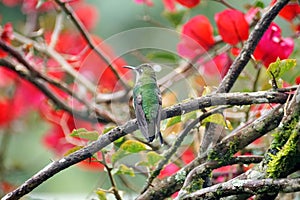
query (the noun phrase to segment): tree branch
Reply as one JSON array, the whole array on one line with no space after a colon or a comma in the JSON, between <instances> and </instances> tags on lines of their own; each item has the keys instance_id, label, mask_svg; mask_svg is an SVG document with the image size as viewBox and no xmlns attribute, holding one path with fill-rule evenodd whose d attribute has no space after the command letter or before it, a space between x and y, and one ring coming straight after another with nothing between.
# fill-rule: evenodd
<instances>
[{"instance_id":1,"label":"tree branch","mask_svg":"<svg viewBox=\"0 0 300 200\"><path fill-rule=\"evenodd\" d=\"M271 8L270 10L266 12L263 16L258 22L249 36L249 37L243 48L230 67L229 70L219 86L217 92L221 93L228 92L229 92L232 87L240 74L250 59L252 54L254 51L259 41L271 23L278 14L281 9L290 1L288 0L278 0Z\"/></svg>"},{"instance_id":2,"label":"tree branch","mask_svg":"<svg viewBox=\"0 0 300 200\"><path fill-rule=\"evenodd\" d=\"M90 157L95 153L99 151L103 148L117 139L126 135L127 134L137 130L136 120L130 120L125 124L115 128L103 135L96 141L81 149L57 161L51 163L15 190L5 196L2 200L11 199L18 199L31 191L42 183L62 170ZM245 101L245 105L256 103L260 104L263 103L284 103L287 98L287 95L283 93L269 92L256 92L254 93L245 93L217 94L205 96L175 105L162 111L162 120L168 118L184 114L196 110L207 107L219 105L234 105L235 103L238 105L243 105L243 100ZM256 139L260 137L277 126L276 121L282 117L282 109L273 109L270 115L256 121L246 129L237 133L236 134L240 141L240 148L242 148ZM174 176L170 177L171 182L167 182L169 190L167 193L161 194L157 190L157 188L146 191L142 196L147 195L153 190L153 198L159 197L172 194L170 191L174 193L180 186L180 182L176 181ZM201 157L182 169L188 172L203 160ZM221 143L221 149L223 144L228 144L221 150L225 151L229 149L230 139ZM166 188L166 181L161 184L157 184L165 188ZM254 129L258 126L261 127L261 132ZM218 147L215 151L221 151Z\"/></svg>"},{"instance_id":3,"label":"tree branch","mask_svg":"<svg viewBox=\"0 0 300 200\"><path fill-rule=\"evenodd\" d=\"M257 119L246 126L234 131L227 137L226 137L215 146L208 151L200 155L194 160L190 163L184 167L178 172L150 188L144 193L137 198L137 200L150 199L156 200L165 198L171 195L182 187L188 173L193 169L206 161L208 157L212 160L216 160L222 162L229 158L239 150L242 149L257 139L261 137L278 126L283 116L283 106L278 106L278 107L265 114L265 115Z\"/></svg>"},{"instance_id":4,"label":"tree branch","mask_svg":"<svg viewBox=\"0 0 300 200\"><path fill-rule=\"evenodd\" d=\"M126 90L130 90L130 88L119 74L116 67L111 61L110 59L101 49L97 48L97 47L90 35L88 31L77 16L76 15L70 6L66 3L59 0L55 0L55 1L70 18L71 20L84 38L91 49L95 51L98 56L105 62L119 80Z\"/></svg>"},{"instance_id":5,"label":"tree branch","mask_svg":"<svg viewBox=\"0 0 300 200\"><path fill-rule=\"evenodd\" d=\"M223 166L237 164L245 164L258 163L262 161L263 157L261 156L239 156L230 159L223 163L221 163L217 161L208 161L205 163L198 166L191 171L190 172L185 180L183 185L180 191L179 192L177 199L181 199L186 196L189 192L186 190L191 190L187 188L193 181L194 180L198 180L202 178L200 177L204 177L211 173L212 170L215 169L219 168ZM201 187L201 185L198 186Z\"/></svg>"},{"instance_id":6,"label":"tree branch","mask_svg":"<svg viewBox=\"0 0 300 200\"><path fill-rule=\"evenodd\" d=\"M226 196L238 194L249 194L253 195L265 193L274 193L282 192L286 193L300 191L300 178L292 179L287 178L285 179L278 179L276 180L272 179L250 180L231 180L224 183L217 184L207 188L202 189L198 191L185 196L183 199L185 200L196 199L214 200L219 199Z\"/></svg>"}]
</instances>

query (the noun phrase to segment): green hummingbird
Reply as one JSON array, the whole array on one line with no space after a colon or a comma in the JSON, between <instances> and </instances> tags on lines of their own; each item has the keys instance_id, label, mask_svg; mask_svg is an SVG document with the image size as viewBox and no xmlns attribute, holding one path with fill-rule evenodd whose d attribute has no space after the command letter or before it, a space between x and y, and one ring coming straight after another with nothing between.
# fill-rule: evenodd
<instances>
[{"instance_id":1,"label":"green hummingbird","mask_svg":"<svg viewBox=\"0 0 300 200\"><path fill-rule=\"evenodd\" d=\"M163 139L160 130L161 113L162 107L162 102L161 93L156 80L156 76L155 72L150 64L143 64L136 67L128 66L123 67L128 68L134 70L136 74L136 81L135 85L133 89L133 104L137 120L138 126L140 130L148 142L152 142L155 138L159 137L161 145L163 143Z\"/></svg>"}]
</instances>

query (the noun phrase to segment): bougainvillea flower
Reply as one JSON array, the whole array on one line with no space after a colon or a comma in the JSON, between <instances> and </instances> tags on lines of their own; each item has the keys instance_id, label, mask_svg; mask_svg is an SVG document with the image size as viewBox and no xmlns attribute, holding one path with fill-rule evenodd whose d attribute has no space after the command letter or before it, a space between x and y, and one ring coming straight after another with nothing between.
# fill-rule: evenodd
<instances>
[{"instance_id":1,"label":"bougainvillea flower","mask_svg":"<svg viewBox=\"0 0 300 200\"><path fill-rule=\"evenodd\" d=\"M289 56L292 52L294 48L294 42L292 38L283 38L281 35L281 31L280 27L276 24L272 23L264 34L257 46L254 52L254 56L257 60L261 60L265 66L266 67L268 67L270 63L274 62L277 58L284 59L288 58Z\"/></svg>"},{"instance_id":2,"label":"bougainvillea flower","mask_svg":"<svg viewBox=\"0 0 300 200\"><path fill-rule=\"evenodd\" d=\"M5 126L11 122L11 121L15 119L16 115L15 110L17 109L15 108L14 108L12 103L11 100L12 99L4 98L0 98L0 126Z\"/></svg>"},{"instance_id":3,"label":"bougainvillea flower","mask_svg":"<svg viewBox=\"0 0 300 200\"><path fill-rule=\"evenodd\" d=\"M178 46L178 51L181 56L186 56L184 57L192 58L195 56L204 52L214 45L213 28L207 17L206 17L202 15L197 15L189 20L186 24L183 25L183 28L180 42Z\"/></svg>"},{"instance_id":4,"label":"bougainvillea flower","mask_svg":"<svg viewBox=\"0 0 300 200\"><path fill-rule=\"evenodd\" d=\"M218 30L224 42L229 43L227 44L235 45L238 43L247 39L249 34L249 25L247 22L243 13L237 10L229 9L227 9L215 15L215 19Z\"/></svg>"},{"instance_id":5,"label":"bougainvillea flower","mask_svg":"<svg viewBox=\"0 0 300 200\"><path fill-rule=\"evenodd\" d=\"M283 8L279 13L279 16L283 18L288 21L292 21L292 20L297 17L296 16L300 14L300 4L299 6L298 2L295 1L291 2L290 2L284 7ZM271 5L275 4L278 1L276 0L272 0Z\"/></svg>"},{"instance_id":6,"label":"bougainvillea flower","mask_svg":"<svg viewBox=\"0 0 300 200\"><path fill-rule=\"evenodd\" d=\"M140 4L144 4L148 6L153 6L153 4L152 0L133 0L136 2L134 3Z\"/></svg>"},{"instance_id":7,"label":"bougainvillea flower","mask_svg":"<svg viewBox=\"0 0 300 200\"><path fill-rule=\"evenodd\" d=\"M180 169L177 165L173 163L169 163L160 173L158 177L162 179L162 178L171 176L172 174L176 173ZM191 162L195 158L195 154L193 153L192 149L188 148L183 152L181 157L179 158L186 164L187 164Z\"/></svg>"},{"instance_id":8,"label":"bougainvillea flower","mask_svg":"<svg viewBox=\"0 0 300 200\"><path fill-rule=\"evenodd\" d=\"M1 40L9 44L10 44L12 39L13 39L13 28L11 23L6 23L3 27L3 28L2 30L0 26L0 36ZM5 57L7 54L7 52L3 51L0 47L0 58L3 57Z\"/></svg>"},{"instance_id":9,"label":"bougainvillea flower","mask_svg":"<svg viewBox=\"0 0 300 200\"><path fill-rule=\"evenodd\" d=\"M297 78L296 76L295 82L296 84L300 84L300 76L298 76Z\"/></svg>"},{"instance_id":10,"label":"bougainvillea flower","mask_svg":"<svg viewBox=\"0 0 300 200\"><path fill-rule=\"evenodd\" d=\"M186 7L191 8L195 7L196 6L200 3L200 0L176 0L177 2Z\"/></svg>"},{"instance_id":11,"label":"bougainvillea flower","mask_svg":"<svg viewBox=\"0 0 300 200\"><path fill-rule=\"evenodd\" d=\"M80 3L82 4L77 4L77 6L74 6L74 11L78 17L85 27L89 30L93 29L96 25L98 19L99 19L98 11L94 6L84 3ZM87 17L88 16L90 17Z\"/></svg>"},{"instance_id":12,"label":"bougainvillea flower","mask_svg":"<svg viewBox=\"0 0 300 200\"><path fill-rule=\"evenodd\" d=\"M223 53L216 56L211 60L205 63L203 67L204 67L202 74L213 76L215 76L220 73L220 77L223 78L226 74L228 70L232 63L232 59L230 57L227 53Z\"/></svg>"}]
</instances>

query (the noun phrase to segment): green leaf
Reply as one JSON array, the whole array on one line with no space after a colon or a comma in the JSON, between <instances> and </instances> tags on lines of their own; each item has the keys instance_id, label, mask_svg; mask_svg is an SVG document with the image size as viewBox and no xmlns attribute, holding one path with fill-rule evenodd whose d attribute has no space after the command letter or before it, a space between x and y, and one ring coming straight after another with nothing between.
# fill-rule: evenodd
<instances>
[{"instance_id":1,"label":"green leaf","mask_svg":"<svg viewBox=\"0 0 300 200\"><path fill-rule=\"evenodd\" d=\"M176 27L181 24L182 24L183 19L187 12L187 10L181 10L179 11L173 12L169 12L167 11L163 12L163 16L166 17L166 18L172 25Z\"/></svg>"},{"instance_id":2,"label":"green leaf","mask_svg":"<svg viewBox=\"0 0 300 200\"><path fill-rule=\"evenodd\" d=\"M173 53L158 51L159 52L152 52L147 54L146 57L151 60L164 60L174 62L178 61L177 60L176 54L175 56Z\"/></svg>"},{"instance_id":3,"label":"green leaf","mask_svg":"<svg viewBox=\"0 0 300 200\"><path fill-rule=\"evenodd\" d=\"M259 0L257 0L254 5L254 7L259 8L265 8L264 2L263 2Z\"/></svg>"},{"instance_id":4,"label":"green leaf","mask_svg":"<svg viewBox=\"0 0 300 200\"><path fill-rule=\"evenodd\" d=\"M99 200L107 200L106 196L106 192L105 191L101 189L97 189L95 193L97 194Z\"/></svg>"},{"instance_id":5,"label":"green leaf","mask_svg":"<svg viewBox=\"0 0 300 200\"><path fill-rule=\"evenodd\" d=\"M153 151L149 151L151 152L148 152L146 157L147 159L146 161L142 161L137 163L136 165L138 166L142 166L151 167L156 166L159 161L164 157L160 155Z\"/></svg>"},{"instance_id":6,"label":"green leaf","mask_svg":"<svg viewBox=\"0 0 300 200\"><path fill-rule=\"evenodd\" d=\"M225 127L226 127L226 122L223 115L219 113L218 113L211 115L203 120L202 122L205 123L210 122L221 125Z\"/></svg>"},{"instance_id":7,"label":"green leaf","mask_svg":"<svg viewBox=\"0 0 300 200\"><path fill-rule=\"evenodd\" d=\"M118 151L113 154L112 155L111 160L112 158L112 163L114 163L124 157L128 155L129 153L123 150L124 149L119 149Z\"/></svg>"},{"instance_id":8,"label":"green leaf","mask_svg":"<svg viewBox=\"0 0 300 200\"><path fill-rule=\"evenodd\" d=\"M279 58L276 60L277 61L270 64L267 70L267 73L271 79L275 78L277 80L282 77L284 73L288 71L292 68L296 66L296 59L288 59L280 60Z\"/></svg>"},{"instance_id":9,"label":"green leaf","mask_svg":"<svg viewBox=\"0 0 300 200\"><path fill-rule=\"evenodd\" d=\"M142 143L138 141L134 140L128 140L124 142L120 147L120 149L121 149L129 153L137 153L139 152L147 149L145 144Z\"/></svg>"},{"instance_id":10,"label":"green leaf","mask_svg":"<svg viewBox=\"0 0 300 200\"><path fill-rule=\"evenodd\" d=\"M130 168L123 164L119 164L121 165L116 169L115 167L112 171L112 173L115 175L121 175L119 174L124 175L128 175L134 177L135 175L135 174L132 168Z\"/></svg>"},{"instance_id":11,"label":"green leaf","mask_svg":"<svg viewBox=\"0 0 300 200\"><path fill-rule=\"evenodd\" d=\"M103 133L104 134L108 133L108 132L116 127L117 126L108 126L104 128Z\"/></svg>"},{"instance_id":12,"label":"green leaf","mask_svg":"<svg viewBox=\"0 0 300 200\"><path fill-rule=\"evenodd\" d=\"M80 128L78 129L74 129L70 135L70 136L74 137L78 137L84 139L91 140L89 141L94 141L98 139L99 135L97 131L89 131L84 128Z\"/></svg>"},{"instance_id":13,"label":"green leaf","mask_svg":"<svg viewBox=\"0 0 300 200\"><path fill-rule=\"evenodd\" d=\"M154 166L164 157L160 155L159 154L153 151L151 151L147 153L147 159L150 166Z\"/></svg>"},{"instance_id":14,"label":"green leaf","mask_svg":"<svg viewBox=\"0 0 300 200\"><path fill-rule=\"evenodd\" d=\"M187 113L183 115L182 116L182 122L185 122L191 119L196 119L197 117L197 111L194 111Z\"/></svg>"},{"instance_id":15,"label":"green leaf","mask_svg":"<svg viewBox=\"0 0 300 200\"><path fill-rule=\"evenodd\" d=\"M174 125L180 122L181 122L181 116L177 116L173 117L169 119L163 121L161 128L161 130L165 130L165 129Z\"/></svg>"},{"instance_id":16,"label":"green leaf","mask_svg":"<svg viewBox=\"0 0 300 200\"><path fill-rule=\"evenodd\" d=\"M73 153L82 148L84 147L82 146L76 146L72 148L67 151L64 155L65 156L67 156Z\"/></svg>"}]
</instances>

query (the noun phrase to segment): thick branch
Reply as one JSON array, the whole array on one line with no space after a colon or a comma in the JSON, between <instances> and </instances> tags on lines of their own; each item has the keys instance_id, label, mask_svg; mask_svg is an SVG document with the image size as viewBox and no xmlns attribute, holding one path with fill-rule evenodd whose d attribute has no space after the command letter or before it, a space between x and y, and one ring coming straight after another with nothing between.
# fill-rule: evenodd
<instances>
[{"instance_id":1,"label":"thick branch","mask_svg":"<svg viewBox=\"0 0 300 200\"><path fill-rule=\"evenodd\" d=\"M238 151L262 136L272 130L278 126L283 116L283 108L284 107L280 106L265 115L257 119L251 123L244 127L240 129L235 131L212 148L213 151L209 151L209 155L211 159L218 160L219 162L223 162ZM180 171L158 183L137 198L139 200L147 199L151 199L155 200L162 199L171 195L182 187L188 173L193 169L206 161L208 157L208 151L202 154L192 162L181 169Z\"/></svg>"},{"instance_id":2,"label":"thick branch","mask_svg":"<svg viewBox=\"0 0 300 200\"><path fill-rule=\"evenodd\" d=\"M50 164L27 181L18 188L4 197L3 199L18 199L31 191L45 181L59 172L72 165L92 156L92 155L117 139L127 134L137 130L136 120L132 120L121 126L117 127L104 135L103 135L96 141L66 157L54 162ZM283 93L269 92L264 93L262 92L257 92L253 93L244 93L218 94L197 98L184 103L179 104L163 110L162 115L162 120L164 119L183 114L199 109L215 105L235 105L232 103L237 103L238 105L242 105L242 99L244 99L246 105L256 103L268 103L278 101L276 102L284 103L287 98L287 95ZM241 132L237 132L242 135L236 136L242 138L245 146L263 135L277 126L276 121L282 117L282 111L275 109L269 114L271 115L254 122L254 124L247 129ZM169 195L176 191L183 183L177 182L174 176L170 177L171 182L168 182L166 187L166 181L159 185L170 189L171 193L161 194L155 188L153 198ZM187 171L187 173L199 163L203 159L199 158L183 169ZM255 129L256 126L262 126L262 130L258 132ZM231 142L227 140L221 143L227 144ZM149 195L149 191L152 191L152 187L151 190L147 190L145 195ZM171 185L175 187L168 187ZM242 148L241 144L239 148Z\"/></svg>"},{"instance_id":3,"label":"thick branch","mask_svg":"<svg viewBox=\"0 0 300 200\"><path fill-rule=\"evenodd\" d=\"M220 199L220 197L244 193L245 194L251 194L253 195L265 193L273 193L282 192L286 193L300 191L300 178L295 179L291 179L285 178L287 179L278 179L276 180L272 179L250 180L233 180L223 183L217 184L213 186L199 190L199 191L192 193L188 195L183 198L184 200L195 199L215 200Z\"/></svg>"}]
</instances>

